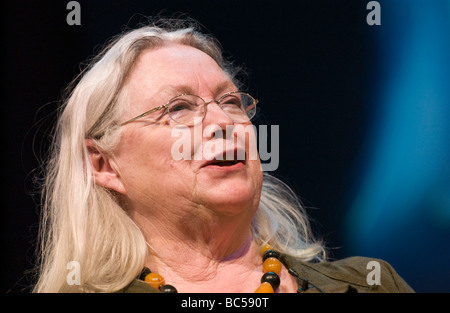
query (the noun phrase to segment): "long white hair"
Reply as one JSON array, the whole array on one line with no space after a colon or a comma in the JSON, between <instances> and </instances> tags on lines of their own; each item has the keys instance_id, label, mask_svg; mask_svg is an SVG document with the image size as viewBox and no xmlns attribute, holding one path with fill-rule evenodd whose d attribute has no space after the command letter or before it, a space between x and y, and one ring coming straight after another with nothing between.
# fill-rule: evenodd
<instances>
[{"instance_id":1,"label":"long white hair","mask_svg":"<svg viewBox=\"0 0 450 313\"><path fill-rule=\"evenodd\" d=\"M118 121L124 106L120 104L122 87L135 61L142 51L171 43L177 43L194 47L206 53L238 84L235 68L223 59L220 44L211 36L200 33L194 22L166 21L128 31L113 39L79 76L74 81L71 91L59 112L58 119L48 158L45 163L42 190L42 205L37 256L37 280L33 292L111 292L119 290L131 282L142 270L148 249L142 232L121 206L114 192L96 184L93 179L85 139L90 138L103 151L111 151L120 139L120 129ZM294 193L281 181L265 172L259 208L250 227L258 243L269 243L280 252L294 256L304 261L324 259L326 253L320 242L316 242L311 235L310 227L303 207ZM80 281L75 284L68 283L67 278L72 260L78 262L80 270Z\"/></svg>"}]
</instances>

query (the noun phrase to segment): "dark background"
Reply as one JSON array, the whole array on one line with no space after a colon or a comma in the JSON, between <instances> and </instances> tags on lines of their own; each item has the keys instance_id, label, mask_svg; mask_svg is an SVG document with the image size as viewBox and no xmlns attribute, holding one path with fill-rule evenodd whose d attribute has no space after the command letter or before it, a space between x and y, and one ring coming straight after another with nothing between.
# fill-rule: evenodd
<instances>
[{"instance_id":1,"label":"dark background","mask_svg":"<svg viewBox=\"0 0 450 313\"><path fill-rule=\"evenodd\" d=\"M312 219L315 233L324 239L333 258L338 259L355 254L345 236L345 217L361 179L358 174L365 164L360 157L367 145L368 134L373 123L373 81L379 78L380 58L377 38L383 26L367 26L367 1L327 1L323 0L295 1L154 1L97 1L78 1L81 5L81 25L70 26L66 24L67 1L3 1L2 36L4 56L2 60L3 87L1 112L2 128L3 181L2 210L2 290L15 292L26 291L31 281L23 272L32 267L39 210L39 199L34 184L39 162L45 154L55 110L64 88L79 72L83 62L93 56L107 39L121 32L124 26L132 27L146 20L142 17L160 14L167 16L177 12L183 12L196 19L222 43L227 56L248 69L248 91L260 100L261 114L257 123L268 125L280 125L280 163L275 175L284 179L302 198ZM418 291L449 291L447 283L418 277L402 267L402 261L384 254L379 256L375 248L368 256L385 258ZM407 242L402 245L406 250L414 244Z\"/></svg>"}]
</instances>

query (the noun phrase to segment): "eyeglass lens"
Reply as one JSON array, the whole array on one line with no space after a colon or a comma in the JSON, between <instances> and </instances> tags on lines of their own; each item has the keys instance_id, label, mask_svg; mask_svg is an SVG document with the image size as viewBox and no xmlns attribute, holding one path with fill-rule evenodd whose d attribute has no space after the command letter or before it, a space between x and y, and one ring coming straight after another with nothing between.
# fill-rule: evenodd
<instances>
[{"instance_id":1,"label":"eyeglass lens","mask_svg":"<svg viewBox=\"0 0 450 313\"><path fill-rule=\"evenodd\" d=\"M196 118L203 118L205 113L206 113L205 102L201 97L194 95L181 95L172 99L168 104L168 111L171 119L180 124L189 125L193 124ZM235 122L241 123L249 121L255 114L256 106L255 99L244 93L237 93L228 94L222 97L217 101L220 108Z\"/></svg>"}]
</instances>

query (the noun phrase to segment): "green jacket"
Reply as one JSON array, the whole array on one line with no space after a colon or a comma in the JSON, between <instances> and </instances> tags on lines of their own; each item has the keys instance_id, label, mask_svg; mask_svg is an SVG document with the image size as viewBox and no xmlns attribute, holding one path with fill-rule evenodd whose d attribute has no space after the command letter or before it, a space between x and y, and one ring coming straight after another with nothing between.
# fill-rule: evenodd
<instances>
[{"instance_id":1,"label":"green jacket","mask_svg":"<svg viewBox=\"0 0 450 313\"><path fill-rule=\"evenodd\" d=\"M288 256L283 256L282 261L296 279L299 287L298 292L313 293L347 293L351 292L366 293L410 293L415 291L404 281L388 263L382 260L363 257L352 257L336 261L315 263L303 262ZM126 287L118 292L127 293L157 293L160 292L143 281L139 279L135 279ZM368 266L369 261L375 261L375 267Z\"/></svg>"}]
</instances>

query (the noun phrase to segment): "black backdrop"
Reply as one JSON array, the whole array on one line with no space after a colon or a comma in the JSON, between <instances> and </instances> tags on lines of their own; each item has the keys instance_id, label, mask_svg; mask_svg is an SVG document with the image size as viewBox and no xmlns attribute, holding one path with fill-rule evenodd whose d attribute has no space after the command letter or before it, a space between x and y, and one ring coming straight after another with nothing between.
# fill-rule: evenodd
<instances>
[{"instance_id":1,"label":"black backdrop","mask_svg":"<svg viewBox=\"0 0 450 313\"><path fill-rule=\"evenodd\" d=\"M258 123L269 125L280 125L280 164L275 174L289 183L310 208L308 212L315 221L314 230L333 248L331 257L340 258L347 256L346 247L342 234L343 218L348 206L346 195L355 185L353 173L357 170L357 156L363 145L368 118L369 83L374 71L374 61L371 55L375 30L366 24L366 1L327 1L323 0L293 1L155 1L85 1L81 1L81 25L70 26L66 23L67 1L3 1L2 36L4 56L2 60L3 89L1 110L3 159L2 234L3 243L2 290L21 291L30 283L23 273L32 266L39 210L39 197L35 194L33 184L36 172L48 142L48 130L53 120L55 108L64 88L78 73L82 62L92 56L106 40L120 32L124 26L132 27L145 20L142 16L151 16L161 13L167 16L177 12L183 12L198 20L220 40L227 54L238 64L244 64L249 73L248 90L260 100L262 111Z\"/></svg>"}]
</instances>

